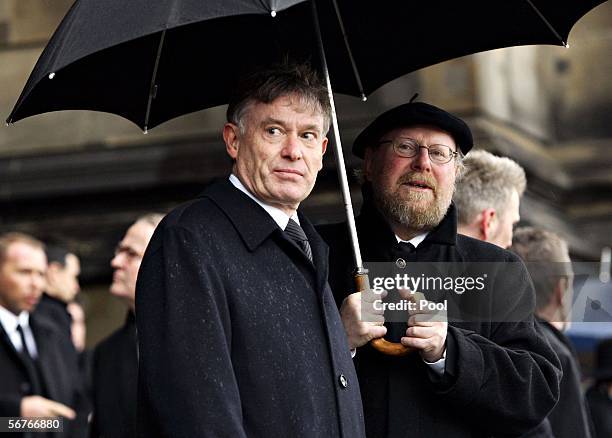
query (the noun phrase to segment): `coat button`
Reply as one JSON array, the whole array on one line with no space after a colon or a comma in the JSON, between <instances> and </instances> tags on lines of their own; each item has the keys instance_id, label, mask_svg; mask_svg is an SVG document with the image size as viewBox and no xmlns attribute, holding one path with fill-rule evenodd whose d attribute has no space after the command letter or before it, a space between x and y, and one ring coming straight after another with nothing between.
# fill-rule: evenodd
<instances>
[{"instance_id":1,"label":"coat button","mask_svg":"<svg viewBox=\"0 0 612 438\"><path fill-rule=\"evenodd\" d=\"M344 374L340 374L339 377L339 383L342 388L347 388L348 386L348 381Z\"/></svg>"},{"instance_id":2,"label":"coat button","mask_svg":"<svg viewBox=\"0 0 612 438\"><path fill-rule=\"evenodd\" d=\"M21 382L20 386L20 390L22 394L29 394L31 390L31 385L27 382Z\"/></svg>"},{"instance_id":3,"label":"coat button","mask_svg":"<svg viewBox=\"0 0 612 438\"><path fill-rule=\"evenodd\" d=\"M396 261L396 266L401 269L404 269L406 266L406 261L402 258L398 258Z\"/></svg>"}]
</instances>

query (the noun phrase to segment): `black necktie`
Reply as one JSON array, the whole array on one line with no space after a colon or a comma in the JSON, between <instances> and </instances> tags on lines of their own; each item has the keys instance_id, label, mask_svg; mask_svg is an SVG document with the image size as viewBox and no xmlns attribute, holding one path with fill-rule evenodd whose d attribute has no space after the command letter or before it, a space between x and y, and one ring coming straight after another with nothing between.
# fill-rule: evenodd
<instances>
[{"instance_id":1,"label":"black necktie","mask_svg":"<svg viewBox=\"0 0 612 438\"><path fill-rule=\"evenodd\" d=\"M42 395L42 388L39 373L38 367L36 362L31 355L28 349L25 338L24 333L22 326L19 323L17 326L17 330L20 336L22 344L22 348L21 353L23 359L30 371L31 385L31 393L33 394Z\"/></svg>"},{"instance_id":2,"label":"black necktie","mask_svg":"<svg viewBox=\"0 0 612 438\"><path fill-rule=\"evenodd\" d=\"M17 326L17 330L20 336L22 344L22 350L21 352L23 356L25 356L26 360L33 362L34 359L32 357L27 347L23 329L21 325L19 323Z\"/></svg>"},{"instance_id":3,"label":"black necktie","mask_svg":"<svg viewBox=\"0 0 612 438\"><path fill-rule=\"evenodd\" d=\"M416 249L414 245L412 243L408 242L403 242L403 241L398 243L400 250L401 251L409 254L410 253L411 253Z\"/></svg>"},{"instance_id":4,"label":"black necktie","mask_svg":"<svg viewBox=\"0 0 612 438\"><path fill-rule=\"evenodd\" d=\"M312 251L308 239L305 234L303 230L294 220L290 219L284 231L294 242L296 242L312 263Z\"/></svg>"}]
</instances>

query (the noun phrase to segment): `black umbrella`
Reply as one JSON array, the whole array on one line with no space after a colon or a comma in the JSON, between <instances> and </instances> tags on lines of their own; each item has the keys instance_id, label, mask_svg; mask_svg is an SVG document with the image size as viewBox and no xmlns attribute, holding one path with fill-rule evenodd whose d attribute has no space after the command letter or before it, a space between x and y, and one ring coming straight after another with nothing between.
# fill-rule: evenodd
<instances>
[{"instance_id":1,"label":"black umbrella","mask_svg":"<svg viewBox=\"0 0 612 438\"><path fill-rule=\"evenodd\" d=\"M332 76L334 91L363 97L398 76L452 58L495 48L532 44L565 45L571 28L576 21L604 0L472 0L464 2L453 0L378 0L132 0L76 0L43 52L7 122L11 123L29 116L52 111L72 109L93 110L118 114L146 130L175 117L202 109L226 103L232 86L244 72L285 59L313 62L325 73L333 109ZM358 271L363 272L335 112L333 122L336 156Z\"/></svg>"},{"instance_id":2,"label":"black umbrella","mask_svg":"<svg viewBox=\"0 0 612 438\"><path fill-rule=\"evenodd\" d=\"M230 88L244 71L288 57L293 60L319 62L317 35L310 0L76 0L46 47L8 119L10 123L32 115L59 110L80 109L110 112L129 119L144 130L183 114L226 103ZM318 18L334 91L357 96L370 93L389 81L414 70L463 55L503 47L532 44L565 44L572 24L603 0L472 0L465 2L450 0L378 0L317 0Z\"/></svg>"}]
</instances>

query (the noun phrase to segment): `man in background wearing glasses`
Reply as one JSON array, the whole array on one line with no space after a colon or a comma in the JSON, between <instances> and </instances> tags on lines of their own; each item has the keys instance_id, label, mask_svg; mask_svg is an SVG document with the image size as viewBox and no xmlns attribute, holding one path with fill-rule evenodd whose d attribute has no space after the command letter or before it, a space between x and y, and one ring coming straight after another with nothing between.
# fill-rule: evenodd
<instances>
[{"instance_id":1,"label":"man in background wearing glasses","mask_svg":"<svg viewBox=\"0 0 612 438\"><path fill-rule=\"evenodd\" d=\"M473 147L471 130L462 120L432 105L411 102L385 112L371 123L355 140L352 153L363 159L363 207L356 221L364 262L388 262L409 268L419 262L449 262L462 269L478 269L480 262L491 262L496 267L485 274L486 289L476 295L452 293L493 312L490 319L476 317L458 322L437 321L425 312L409 312L404 323L369 322L361 317L361 292L354 293L349 237L344 224L325 226L319 230L330 246L330 280L349 340L350 347L357 350L355 359L363 400L367 435L373 437L405 437L520 435L540 423L558 399L559 363L551 348L535 331L533 319L534 293L526 271L515 255L496 246L457 234L457 213L452 201L456 181L463 171L462 157ZM403 356L386 356L375 349L367 342L386 335L387 339L419 351ZM501 275L500 271L512 264L517 275ZM500 314L498 309L517 309L513 315ZM407 290L400 290L401 297L408 295Z\"/></svg>"},{"instance_id":2,"label":"man in background wearing glasses","mask_svg":"<svg viewBox=\"0 0 612 438\"><path fill-rule=\"evenodd\" d=\"M164 216L158 213L149 213L137 219L128 229L122 240L118 244L110 264L113 270L113 279L109 291L124 302L128 309L125 324L103 340L96 346L93 356L92 386L93 390L92 398L93 412L91 428L91 438L105 437L124 438L136 437L137 369L138 359L135 316L134 312L135 306L136 280L145 250L157 226Z\"/></svg>"}]
</instances>

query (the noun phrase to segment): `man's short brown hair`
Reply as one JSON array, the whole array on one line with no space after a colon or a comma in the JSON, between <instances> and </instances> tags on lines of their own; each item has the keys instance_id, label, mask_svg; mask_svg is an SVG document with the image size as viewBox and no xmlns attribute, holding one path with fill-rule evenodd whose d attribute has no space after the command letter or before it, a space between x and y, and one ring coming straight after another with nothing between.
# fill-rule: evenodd
<instances>
[{"instance_id":1,"label":"man's short brown hair","mask_svg":"<svg viewBox=\"0 0 612 438\"><path fill-rule=\"evenodd\" d=\"M237 86L229 102L226 115L227 121L238 126L242 133L244 129L244 117L253 103L270 103L280 97L290 95L297 95L301 103L320 113L324 119L324 134L329 130L331 118L331 109L328 92L325 84L315 70L307 64L282 63L273 66L268 69L258 71L244 78Z\"/></svg>"},{"instance_id":2,"label":"man's short brown hair","mask_svg":"<svg viewBox=\"0 0 612 438\"><path fill-rule=\"evenodd\" d=\"M45 246L43 242L27 234L19 232L11 232L0 235L0 265L3 263L8 249L13 243L23 243L38 249L45 250Z\"/></svg>"},{"instance_id":3,"label":"man's short brown hair","mask_svg":"<svg viewBox=\"0 0 612 438\"><path fill-rule=\"evenodd\" d=\"M525 263L533 282L536 293L536 306L538 310L542 310L548 305L555 286L560 277L572 277L572 271L567 242L555 233L547 230L531 227L520 227L514 231L512 245L509 249L521 257Z\"/></svg>"}]
</instances>

